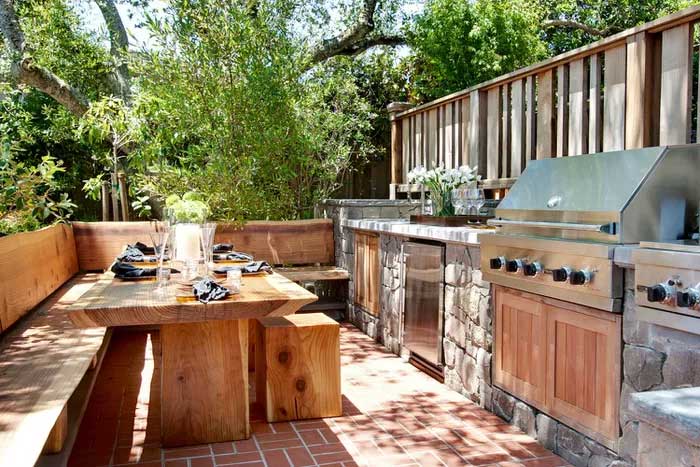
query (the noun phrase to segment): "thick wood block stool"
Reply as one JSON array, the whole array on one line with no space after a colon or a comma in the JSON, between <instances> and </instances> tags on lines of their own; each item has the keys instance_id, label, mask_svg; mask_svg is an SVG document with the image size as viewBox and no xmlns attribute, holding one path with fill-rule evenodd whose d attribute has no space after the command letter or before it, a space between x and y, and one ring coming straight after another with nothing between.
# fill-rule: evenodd
<instances>
[{"instance_id":1,"label":"thick wood block stool","mask_svg":"<svg viewBox=\"0 0 700 467\"><path fill-rule=\"evenodd\" d=\"M342 412L340 373L339 324L322 313L311 313L259 319L256 331L256 398L265 408L267 422L275 422L304 419L341 416Z\"/></svg>"}]
</instances>

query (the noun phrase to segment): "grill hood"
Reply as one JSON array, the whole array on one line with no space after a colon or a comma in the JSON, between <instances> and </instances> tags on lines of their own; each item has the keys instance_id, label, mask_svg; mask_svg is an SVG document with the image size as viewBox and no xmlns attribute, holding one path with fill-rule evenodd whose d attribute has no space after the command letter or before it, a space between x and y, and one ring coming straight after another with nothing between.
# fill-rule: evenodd
<instances>
[{"instance_id":1,"label":"grill hood","mask_svg":"<svg viewBox=\"0 0 700 467\"><path fill-rule=\"evenodd\" d=\"M521 235L597 241L609 243L637 243L641 241L665 241L678 239L695 225L700 191L700 145L649 148L531 161L495 211L496 218L489 223L500 227L500 232Z\"/></svg>"}]
</instances>

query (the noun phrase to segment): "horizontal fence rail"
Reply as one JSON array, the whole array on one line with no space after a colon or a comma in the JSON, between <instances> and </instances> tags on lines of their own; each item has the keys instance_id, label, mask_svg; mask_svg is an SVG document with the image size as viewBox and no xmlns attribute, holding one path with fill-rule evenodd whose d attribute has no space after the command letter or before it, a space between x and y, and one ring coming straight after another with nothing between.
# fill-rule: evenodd
<instances>
[{"instance_id":1,"label":"horizontal fence rail","mask_svg":"<svg viewBox=\"0 0 700 467\"><path fill-rule=\"evenodd\" d=\"M622 32L591 44L414 108L396 103L389 105L392 121L392 198L399 192L409 190L407 175L414 166L454 168L463 165L478 166L487 187L506 187L521 174L530 160L662 145L697 143L698 126L697 111L698 98L697 77L696 23L700 17L700 6L694 6L679 12Z\"/></svg>"}]
</instances>

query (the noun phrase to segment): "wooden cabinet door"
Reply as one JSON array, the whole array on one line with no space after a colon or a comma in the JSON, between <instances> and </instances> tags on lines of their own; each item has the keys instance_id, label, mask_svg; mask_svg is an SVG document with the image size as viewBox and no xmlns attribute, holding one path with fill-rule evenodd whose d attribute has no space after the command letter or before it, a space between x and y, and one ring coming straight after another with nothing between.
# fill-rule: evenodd
<instances>
[{"instance_id":1,"label":"wooden cabinet door","mask_svg":"<svg viewBox=\"0 0 700 467\"><path fill-rule=\"evenodd\" d=\"M380 288L381 284L380 273L379 236L356 232L354 243L355 258L354 277L354 303L373 315L378 316L380 309Z\"/></svg>"},{"instance_id":2,"label":"wooden cabinet door","mask_svg":"<svg viewBox=\"0 0 700 467\"><path fill-rule=\"evenodd\" d=\"M493 378L496 384L522 399L538 407L543 407L545 402L546 340L546 325L543 313L543 306L539 301L529 298L528 294L501 287L495 287L495 342Z\"/></svg>"},{"instance_id":3,"label":"wooden cabinet door","mask_svg":"<svg viewBox=\"0 0 700 467\"><path fill-rule=\"evenodd\" d=\"M548 351L547 386L547 405L551 415L587 433L591 431L603 435L604 439L598 439L607 445L617 442L619 434L618 411L620 391L621 331L621 316L614 314L569 304L555 305L546 304L544 308L547 319Z\"/></svg>"}]
</instances>

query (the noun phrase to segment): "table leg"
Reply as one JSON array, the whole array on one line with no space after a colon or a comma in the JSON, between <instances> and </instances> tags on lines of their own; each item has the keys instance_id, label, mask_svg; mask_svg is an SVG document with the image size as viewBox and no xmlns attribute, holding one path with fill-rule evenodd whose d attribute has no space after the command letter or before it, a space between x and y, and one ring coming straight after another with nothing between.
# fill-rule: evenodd
<instances>
[{"instance_id":1,"label":"table leg","mask_svg":"<svg viewBox=\"0 0 700 467\"><path fill-rule=\"evenodd\" d=\"M198 323L166 324L161 326L162 368L161 406L162 416L162 444L167 447L246 439L250 437L248 371L248 320L233 320L229 321L211 321Z\"/></svg>"}]
</instances>

